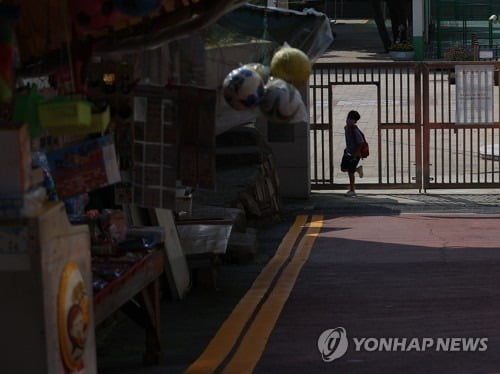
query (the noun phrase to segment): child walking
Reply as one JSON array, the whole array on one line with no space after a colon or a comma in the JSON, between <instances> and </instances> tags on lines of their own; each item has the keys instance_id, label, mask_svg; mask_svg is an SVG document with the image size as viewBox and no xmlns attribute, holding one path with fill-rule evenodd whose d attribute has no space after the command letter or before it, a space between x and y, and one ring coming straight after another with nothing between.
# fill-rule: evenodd
<instances>
[{"instance_id":1,"label":"child walking","mask_svg":"<svg viewBox=\"0 0 500 374\"><path fill-rule=\"evenodd\" d=\"M345 194L345 196L352 197L356 196L355 185L355 172L358 172L360 178L363 178L363 167L358 165L361 158L360 150L364 140L362 135L356 124L362 116L356 111L352 110L347 114L346 124L344 128L345 132L345 137L346 147L343 156L341 166L341 170L348 173L349 179L349 189Z\"/></svg>"}]
</instances>

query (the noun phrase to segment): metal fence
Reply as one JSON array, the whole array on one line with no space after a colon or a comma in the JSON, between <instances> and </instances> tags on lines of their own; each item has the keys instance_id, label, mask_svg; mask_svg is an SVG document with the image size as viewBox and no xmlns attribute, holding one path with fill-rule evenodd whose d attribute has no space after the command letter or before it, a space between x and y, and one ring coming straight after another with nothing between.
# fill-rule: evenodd
<instances>
[{"instance_id":1,"label":"metal fence","mask_svg":"<svg viewBox=\"0 0 500 374\"><path fill-rule=\"evenodd\" d=\"M466 62L456 63L429 62L423 64L422 75L423 89L423 127L424 131L423 142L423 188L476 188L497 187L500 180L500 161L498 147L500 143L499 100L499 90L498 83L493 86L493 121L488 124L457 124L457 88L454 75L456 65L491 65L495 67L495 74L498 78L499 63Z\"/></svg>"},{"instance_id":2,"label":"metal fence","mask_svg":"<svg viewBox=\"0 0 500 374\"><path fill-rule=\"evenodd\" d=\"M359 110L362 116L360 127L368 138L371 154L365 161L365 179L357 181L357 185L366 188L415 188L419 189L442 188L476 188L497 187L500 180L500 125L499 86L495 85L493 91L494 116L492 123L460 125L456 123L457 93L454 75L455 65L485 65L494 66L495 80L500 69L500 62L425 62L388 62L384 63L319 63L314 65L309 87L310 115L311 183L312 189L334 189L347 187L347 176L339 170L340 159L344 146L343 124L348 110Z\"/></svg>"},{"instance_id":3,"label":"metal fence","mask_svg":"<svg viewBox=\"0 0 500 374\"><path fill-rule=\"evenodd\" d=\"M326 189L346 186L346 176L338 168L345 142L342 127L348 110L357 109L362 115L363 124L359 124L370 144L370 156L365 160L368 172L362 184L366 188L377 188L383 185L386 188L420 187L418 165L416 161L420 158L421 124L421 107L413 104L420 101L421 94L420 73L420 65L416 63L363 63L349 64L322 63L314 65L314 73L311 78L309 97L310 101L311 145L311 183L313 189ZM339 99L335 96L347 92L343 99L346 105L339 105Z\"/></svg>"}]
</instances>

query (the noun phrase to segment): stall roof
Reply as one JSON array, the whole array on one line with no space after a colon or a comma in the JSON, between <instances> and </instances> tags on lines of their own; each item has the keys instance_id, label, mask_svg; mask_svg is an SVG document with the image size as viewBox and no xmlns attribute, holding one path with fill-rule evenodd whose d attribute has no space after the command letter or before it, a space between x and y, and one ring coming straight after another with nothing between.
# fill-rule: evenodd
<instances>
[{"instance_id":1,"label":"stall roof","mask_svg":"<svg viewBox=\"0 0 500 374\"><path fill-rule=\"evenodd\" d=\"M46 70L49 66L53 66L65 56L67 42L77 39L92 45L93 51L104 52L117 52L153 48L161 44L187 35L212 23L226 13L245 3L241 0L158 0L159 5L153 12L141 17L134 17L114 11L107 19L102 15L103 5L120 2L115 0L3 0L3 5L15 5L20 7L20 16L16 22L16 34L22 70ZM88 15L92 14L90 27L82 27L76 20L79 15Z\"/></svg>"}]
</instances>

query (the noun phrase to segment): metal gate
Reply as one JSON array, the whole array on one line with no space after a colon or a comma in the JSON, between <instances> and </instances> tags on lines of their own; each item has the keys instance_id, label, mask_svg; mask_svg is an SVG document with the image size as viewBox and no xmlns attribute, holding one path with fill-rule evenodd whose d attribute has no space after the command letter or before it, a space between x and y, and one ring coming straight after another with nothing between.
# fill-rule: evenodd
<instances>
[{"instance_id":1,"label":"metal gate","mask_svg":"<svg viewBox=\"0 0 500 374\"><path fill-rule=\"evenodd\" d=\"M310 111L311 189L347 189L348 181L346 174L340 171L340 161L345 144L343 129L347 112L352 109L360 111L362 117L358 125L364 132L370 145L370 155L365 161L365 177L356 181L358 187L369 189L409 188L422 190L444 188L497 188L500 181L500 128L499 85L494 87L494 123L482 125L455 125L456 87L453 81L455 62L400 63L392 62L377 63L318 63L314 65L309 91ZM471 62L467 65L495 65L495 76L500 68L500 62Z\"/></svg>"},{"instance_id":2,"label":"metal gate","mask_svg":"<svg viewBox=\"0 0 500 374\"><path fill-rule=\"evenodd\" d=\"M312 189L329 189L346 188L348 183L346 173L340 172L340 162L345 143L343 129L347 112L352 109L360 111L362 117L358 124L364 133L370 146L370 155L364 162L365 177L355 183L365 188L421 188L421 148L421 105L414 105L421 102L420 64L416 63L390 63L321 63L315 64L310 82L309 98L311 105L310 109L311 184ZM347 92L343 97L342 92Z\"/></svg>"},{"instance_id":3,"label":"metal gate","mask_svg":"<svg viewBox=\"0 0 500 374\"><path fill-rule=\"evenodd\" d=\"M423 126L424 130L423 141L423 189L456 188L498 188L500 180L500 126L499 87L497 82L493 90L494 120L492 124L456 125L456 86L454 80L455 65L492 65L496 68L494 74L498 77L499 63L495 62L454 63L450 62L429 62L423 64L422 72L424 89L423 96Z\"/></svg>"}]
</instances>

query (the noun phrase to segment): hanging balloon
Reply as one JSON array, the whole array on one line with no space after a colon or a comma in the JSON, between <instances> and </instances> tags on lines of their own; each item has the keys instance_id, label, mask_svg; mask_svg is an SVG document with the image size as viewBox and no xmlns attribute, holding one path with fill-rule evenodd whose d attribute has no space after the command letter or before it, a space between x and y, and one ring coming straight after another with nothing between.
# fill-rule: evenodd
<instances>
[{"instance_id":1,"label":"hanging balloon","mask_svg":"<svg viewBox=\"0 0 500 374\"><path fill-rule=\"evenodd\" d=\"M163 0L113 0L114 5L118 11L126 15L134 17L141 17L145 16L159 8Z\"/></svg>"},{"instance_id":2,"label":"hanging balloon","mask_svg":"<svg viewBox=\"0 0 500 374\"><path fill-rule=\"evenodd\" d=\"M71 16L77 26L78 27L84 30L97 30L105 28L111 25L116 19L118 15L113 4L113 0L72 0L68 2Z\"/></svg>"},{"instance_id":3,"label":"hanging balloon","mask_svg":"<svg viewBox=\"0 0 500 374\"><path fill-rule=\"evenodd\" d=\"M230 106L237 110L244 110L251 109L257 106L264 94L264 83L261 77L258 73L251 69L240 67L230 72L223 81L223 94L225 99Z\"/></svg>"},{"instance_id":4,"label":"hanging balloon","mask_svg":"<svg viewBox=\"0 0 500 374\"><path fill-rule=\"evenodd\" d=\"M269 120L276 123L287 123L294 119L301 107L304 105L300 94L295 87L282 79L271 77L265 88L265 94L259 105L260 110L266 117Z\"/></svg>"},{"instance_id":5,"label":"hanging balloon","mask_svg":"<svg viewBox=\"0 0 500 374\"><path fill-rule=\"evenodd\" d=\"M292 84L298 88L302 87L308 80L311 72L311 64L309 59L306 54L297 48L287 47L283 47L275 53L271 61L270 67L271 69L271 75L275 77L280 78Z\"/></svg>"},{"instance_id":6,"label":"hanging balloon","mask_svg":"<svg viewBox=\"0 0 500 374\"><path fill-rule=\"evenodd\" d=\"M265 85L270 77L270 70L269 66L264 65L260 63L249 63L244 65L241 67L251 69L257 72L261 77Z\"/></svg>"}]
</instances>

